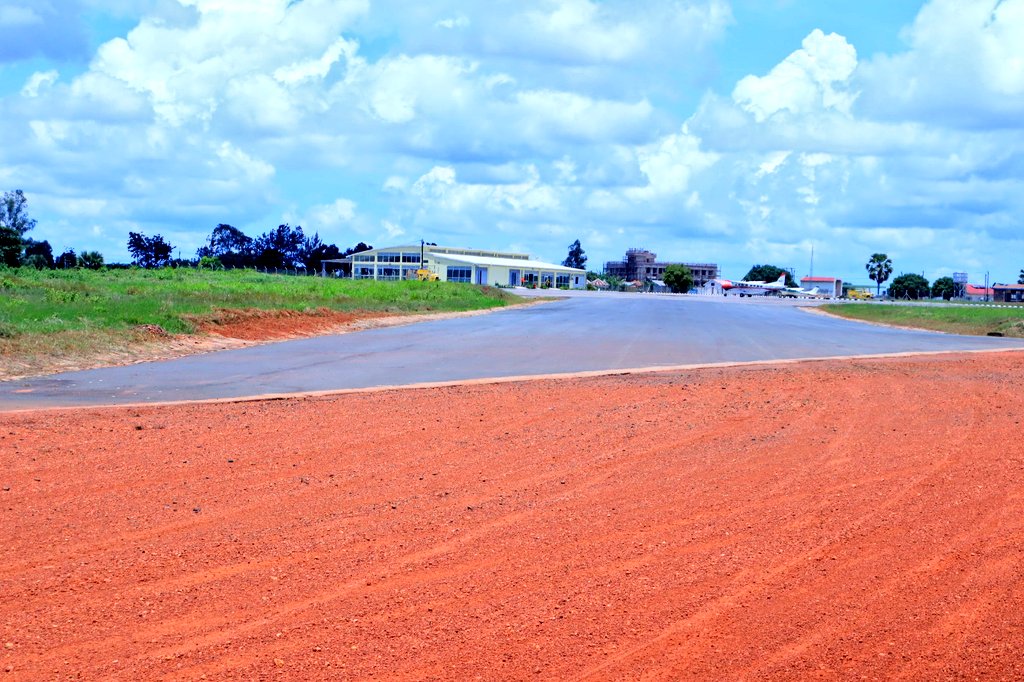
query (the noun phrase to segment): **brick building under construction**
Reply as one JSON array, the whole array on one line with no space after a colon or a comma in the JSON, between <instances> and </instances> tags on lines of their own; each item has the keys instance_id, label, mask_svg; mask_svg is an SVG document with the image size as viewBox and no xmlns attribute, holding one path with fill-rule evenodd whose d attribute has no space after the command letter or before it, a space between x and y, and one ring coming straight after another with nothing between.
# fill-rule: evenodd
<instances>
[{"instance_id":1,"label":"brick building under construction","mask_svg":"<svg viewBox=\"0 0 1024 682\"><path fill-rule=\"evenodd\" d=\"M658 262L656 254L645 249L633 248L627 250L624 260L606 262L604 270L606 275L624 278L629 281L646 281L654 279L661 280L668 265L684 265L690 269L693 275L695 287L702 287L708 282L719 277L719 269L717 264L711 263L684 263Z\"/></svg>"}]
</instances>

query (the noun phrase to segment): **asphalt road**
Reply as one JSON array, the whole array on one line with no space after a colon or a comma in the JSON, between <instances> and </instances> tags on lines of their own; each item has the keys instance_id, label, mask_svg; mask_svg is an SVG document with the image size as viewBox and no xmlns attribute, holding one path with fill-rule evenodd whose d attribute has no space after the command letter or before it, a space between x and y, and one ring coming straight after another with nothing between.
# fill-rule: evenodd
<instances>
[{"instance_id":1,"label":"asphalt road","mask_svg":"<svg viewBox=\"0 0 1024 682\"><path fill-rule=\"evenodd\" d=\"M585 292L552 303L502 310L487 315L430 321L403 326L284 342L138 365L73 372L0 384L0 410L212 399L501 377L698 364L918 352L1024 348L1024 340L960 336L894 329L841 320L803 311L793 301Z\"/></svg>"}]
</instances>

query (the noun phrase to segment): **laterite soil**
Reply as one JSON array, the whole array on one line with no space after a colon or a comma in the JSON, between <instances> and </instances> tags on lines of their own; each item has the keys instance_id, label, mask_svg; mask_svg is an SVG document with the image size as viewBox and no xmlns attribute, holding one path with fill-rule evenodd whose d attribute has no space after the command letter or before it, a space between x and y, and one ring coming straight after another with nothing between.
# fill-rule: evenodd
<instances>
[{"instance_id":1,"label":"laterite soil","mask_svg":"<svg viewBox=\"0 0 1024 682\"><path fill-rule=\"evenodd\" d=\"M1022 679L1024 669L1024 354L1007 353L890 360L861 360L354 394L316 399L0 414L0 680L636 679Z\"/></svg>"}]
</instances>

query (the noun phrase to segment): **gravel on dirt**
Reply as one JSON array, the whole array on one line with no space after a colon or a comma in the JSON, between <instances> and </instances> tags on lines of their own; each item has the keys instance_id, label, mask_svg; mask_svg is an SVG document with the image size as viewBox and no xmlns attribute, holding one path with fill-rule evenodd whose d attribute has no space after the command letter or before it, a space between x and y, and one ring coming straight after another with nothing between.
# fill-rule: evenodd
<instances>
[{"instance_id":1,"label":"gravel on dirt","mask_svg":"<svg viewBox=\"0 0 1024 682\"><path fill-rule=\"evenodd\" d=\"M366 393L258 402L32 412L0 416L0 671L1 679L591 679L1024 678L1024 418L1022 354L1003 353L813 363Z\"/></svg>"}]
</instances>

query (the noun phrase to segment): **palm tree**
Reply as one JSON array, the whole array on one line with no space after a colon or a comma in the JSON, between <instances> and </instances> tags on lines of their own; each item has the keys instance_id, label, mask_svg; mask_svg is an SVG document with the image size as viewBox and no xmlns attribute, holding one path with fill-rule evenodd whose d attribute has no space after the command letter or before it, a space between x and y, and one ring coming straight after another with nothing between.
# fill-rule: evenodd
<instances>
[{"instance_id":1,"label":"palm tree","mask_svg":"<svg viewBox=\"0 0 1024 682\"><path fill-rule=\"evenodd\" d=\"M880 285L889 278L893 271L891 259L885 253L874 253L866 264L866 268L870 279L876 282L876 296L880 294Z\"/></svg>"}]
</instances>

